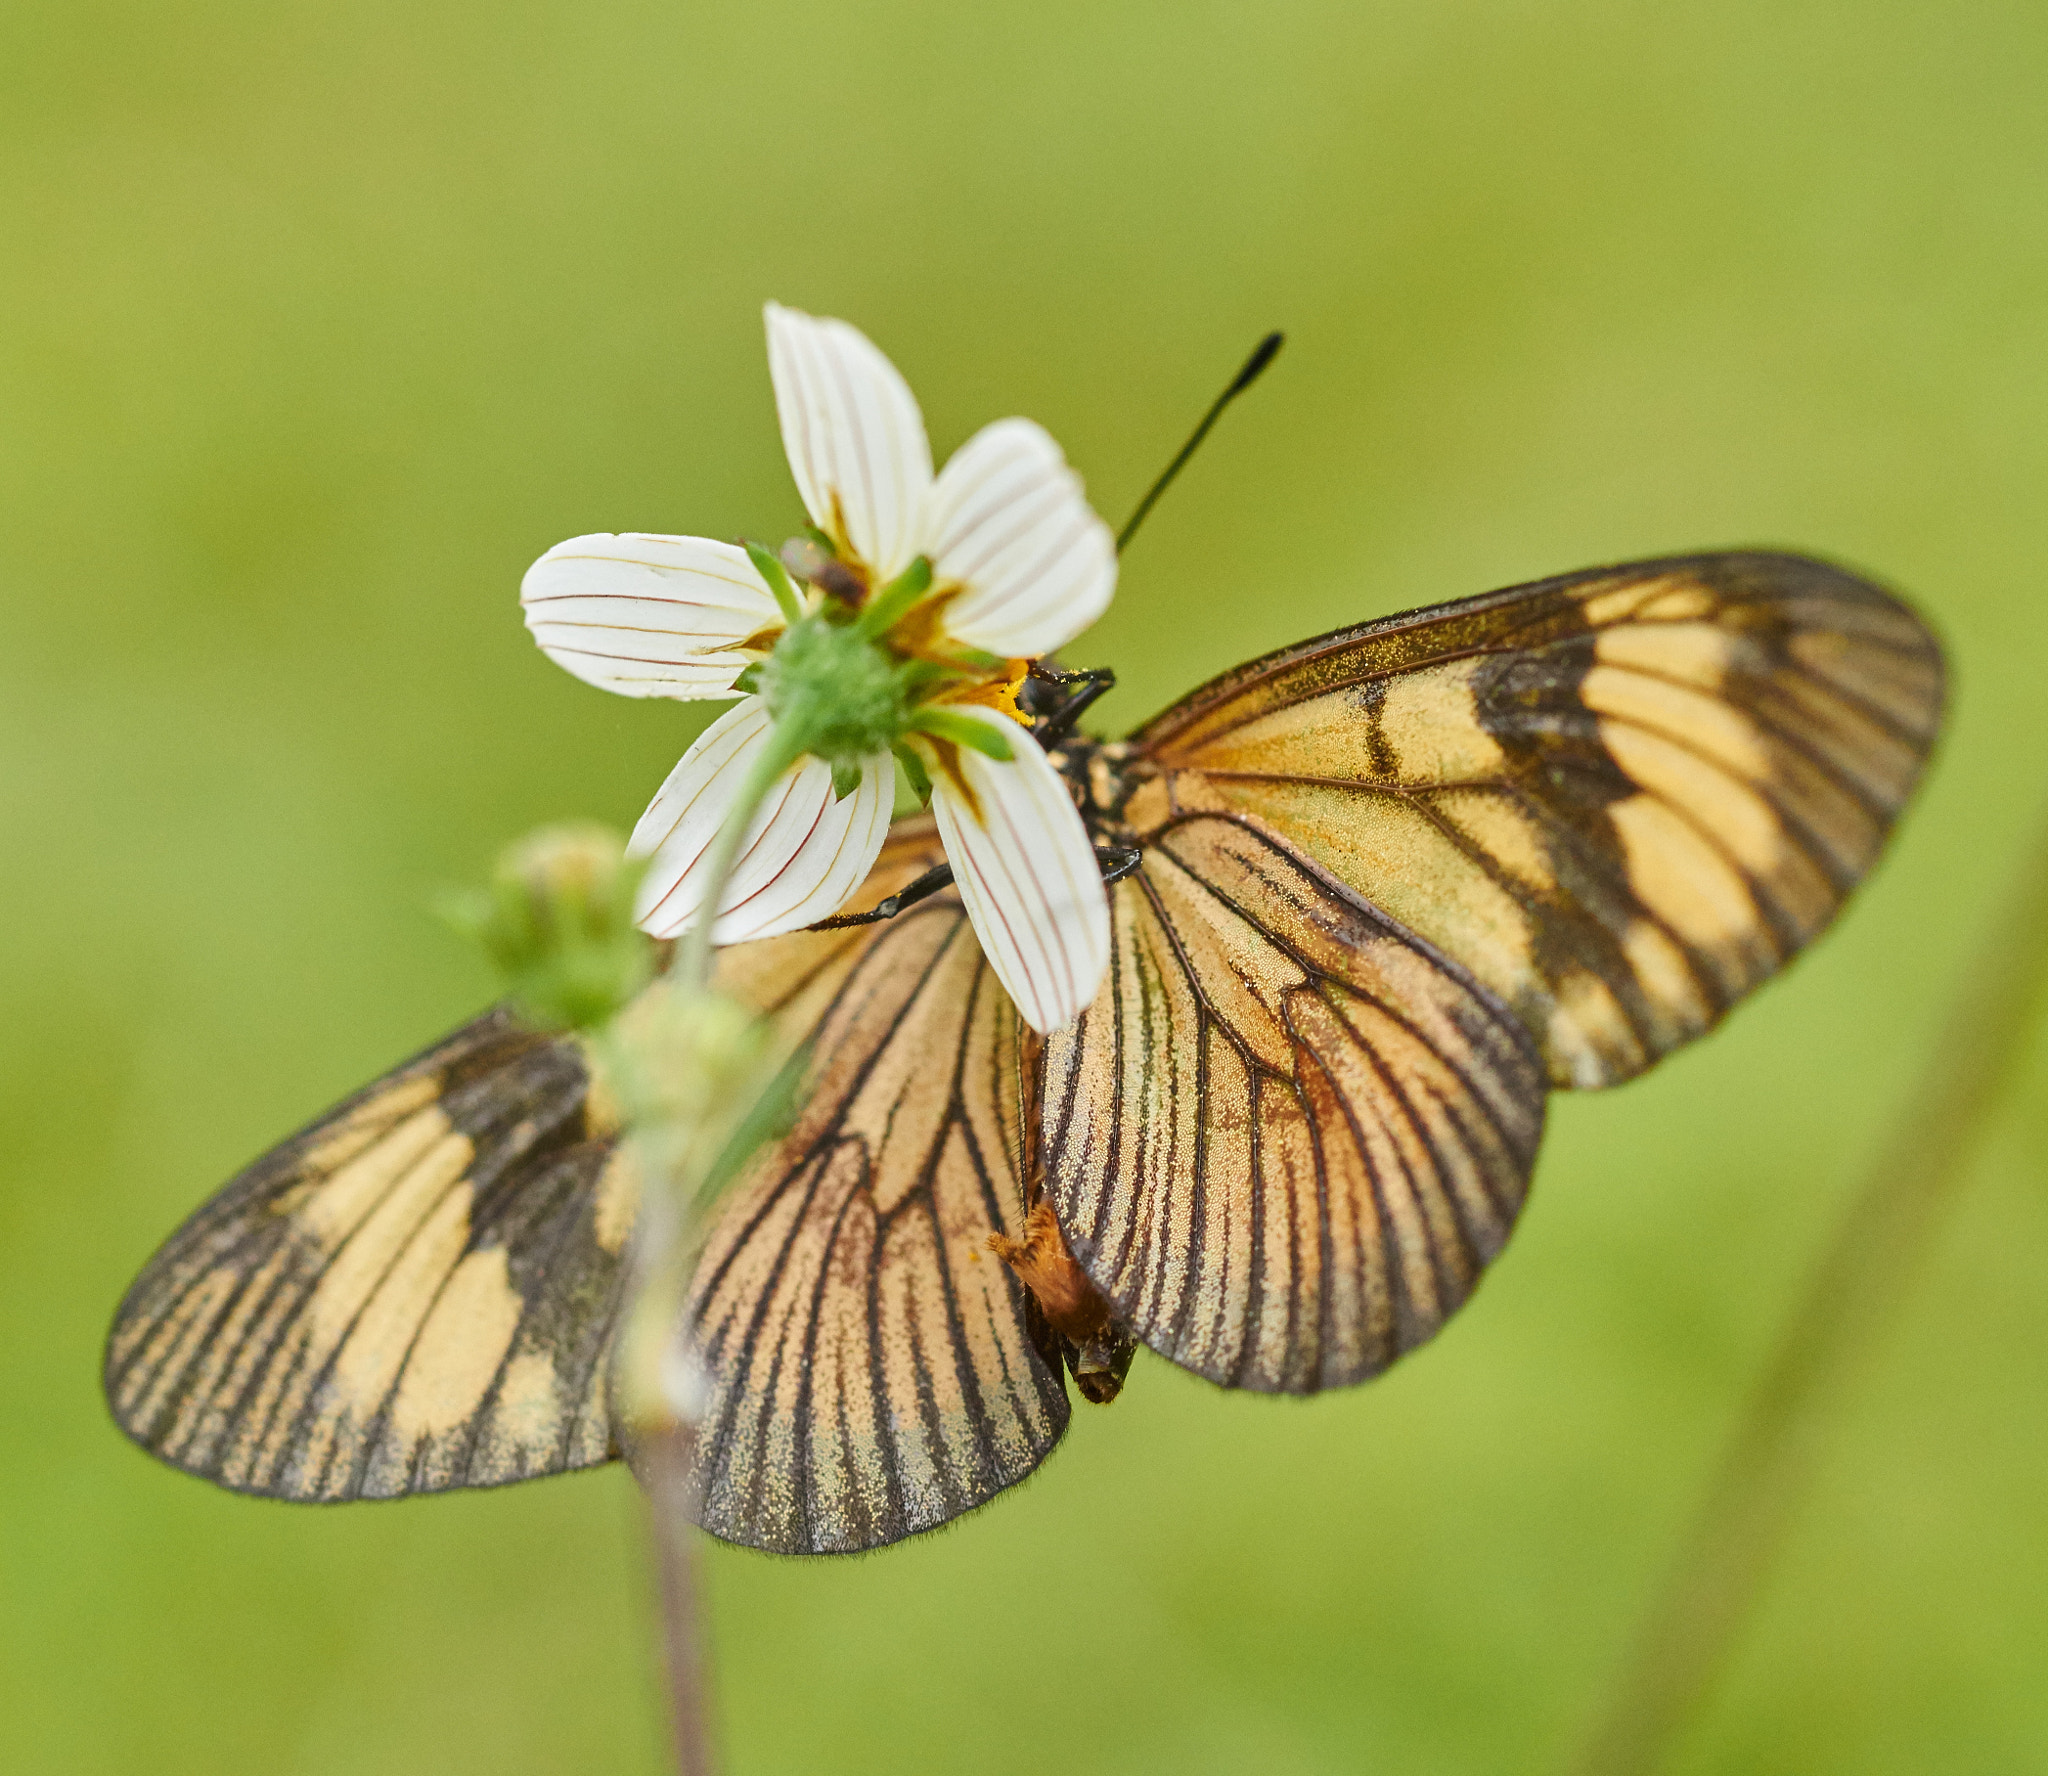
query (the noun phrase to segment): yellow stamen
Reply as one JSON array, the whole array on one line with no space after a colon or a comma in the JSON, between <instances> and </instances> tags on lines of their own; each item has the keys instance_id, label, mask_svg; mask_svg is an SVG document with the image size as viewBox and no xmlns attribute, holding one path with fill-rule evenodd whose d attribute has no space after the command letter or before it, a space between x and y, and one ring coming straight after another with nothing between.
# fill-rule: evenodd
<instances>
[{"instance_id":1,"label":"yellow stamen","mask_svg":"<svg viewBox=\"0 0 2048 1776\"><path fill-rule=\"evenodd\" d=\"M1027 677L1030 662L1027 658L1005 660L998 676L982 682L965 685L944 694L941 701L951 704L975 704L987 707L1007 716L1028 728L1031 720L1018 707L1018 696Z\"/></svg>"}]
</instances>

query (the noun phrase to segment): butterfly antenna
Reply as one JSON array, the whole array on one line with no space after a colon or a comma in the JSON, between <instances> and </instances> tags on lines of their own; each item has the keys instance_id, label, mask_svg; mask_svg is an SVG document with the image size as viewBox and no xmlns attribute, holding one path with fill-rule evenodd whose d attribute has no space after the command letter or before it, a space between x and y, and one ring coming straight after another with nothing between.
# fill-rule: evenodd
<instances>
[{"instance_id":1,"label":"butterfly antenna","mask_svg":"<svg viewBox=\"0 0 2048 1776\"><path fill-rule=\"evenodd\" d=\"M1257 380L1277 355L1284 341L1284 334L1276 330L1266 335L1257 345L1227 387L1217 397L1171 462L1149 489L1116 537L1116 551L1121 554L1153 507L1203 441L1226 407Z\"/></svg>"}]
</instances>

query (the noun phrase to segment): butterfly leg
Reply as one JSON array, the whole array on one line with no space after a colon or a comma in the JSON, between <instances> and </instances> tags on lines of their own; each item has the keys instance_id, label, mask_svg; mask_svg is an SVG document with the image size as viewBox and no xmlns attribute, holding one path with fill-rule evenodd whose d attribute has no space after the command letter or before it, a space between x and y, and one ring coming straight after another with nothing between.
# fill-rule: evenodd
<instances>
[{"instance_id":1,"label":"butterfly leg","mask_svg":"<svg viewBox=\"0 0 2048 1776\"><path fill-rule=\"evenodd\" d=\"M1115 685L1115 673L1108 668L1068 671L1034 662L1029 671L1030 678L1039 684L1069 690L1065 699L1045 714L1034 729L1034 736L1042 746L1050 749L1068 736L1083 713Z\"/></svg>"},{"instance_id":2,"label":"butterfly leg","mask_svg":"<svg viewBox=\"0 0 2048 1776\"><path fill-rule=\"evenodd\" d=\"M812 931L844 929L879 922L893 917L902 911L951 885L953 878L952 865L943 863L929 870L866 912L836 915L820 920L805 928Z\"/></svg>"},{"instance_id":3,"label":"butterfly leg","mask_svg":"<svg viewBox=\"0 0 2048 1776\"><path fill-rule=\"evenodd\" d=\"M939 864L866 912L833 915L804 928L813 931L845 929L884 921L951 885L954 878L951 864ZM1140 849L1132 847L1099 846L1094 851L1106 887L1135 871L1143 857Z\"/></svg>"},{"instance_id":4,"label":"butterfly leg","mask_svg":"<svg viewBox=\"0 0 2048 1776\"><path fill-rule=\"evenodd\" d=\"M1143 858L1142 848L1118 846L1095 846L1095 856L1102 871L1102 880L1105 887L1116 884L1137 869Z\"/></svg>"}]
</instances>

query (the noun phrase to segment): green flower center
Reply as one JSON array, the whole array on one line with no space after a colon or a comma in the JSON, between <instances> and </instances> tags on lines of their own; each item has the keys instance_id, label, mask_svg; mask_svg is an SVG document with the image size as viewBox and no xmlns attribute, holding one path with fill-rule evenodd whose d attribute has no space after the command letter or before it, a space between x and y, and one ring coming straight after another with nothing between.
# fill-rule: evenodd
<instances>
[{"instance_id":1,"label":"green flower center","mask_svg":"<svg viewBox=\"0 0 2048 1776\"><path fill-rule=\"evenodd\" d=\"M849 623L833 622L821 611L790 626L761 667L757 688L778 728L803 737L803 748L835 766L852 764L892 747L910 727L912 710L903 664Z\"/></svg>"}]
</instances>

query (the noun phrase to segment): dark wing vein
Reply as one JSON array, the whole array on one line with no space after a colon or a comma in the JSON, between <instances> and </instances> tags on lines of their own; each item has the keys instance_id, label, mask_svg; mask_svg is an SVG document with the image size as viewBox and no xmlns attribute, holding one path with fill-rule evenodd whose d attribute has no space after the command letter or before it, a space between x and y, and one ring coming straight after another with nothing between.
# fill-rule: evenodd
<instances>
[{"instance_id":1,"label":"dark wing vein","mask_svg":"<svg viewBox=\"0 0 2048 1776\"><path fill-rule=\"evenodd\" d=\"M1514 1011L1542 1047L1553 1084L1595 1087L1625 1078L1710 1026L1827 926L1872 862L1923 767L1940 724L1945 686L1939 647L1917 618L1889 595L1837 569L1792 556L1744 553L1680 558L1591 571L1340 631L1228 673L1139 730L1124 818L1139 841L1179 813L1248 817L1468 969Z\"/></svg>"},{"instance_id":2,"label":"dark wing vein","mask_svg":"<svg viewBox=\"0 0 2048 1776\"><path fill-rule=\"evenodd\" d=\"M703 1525L724 1538L785 1552L841 1552L876 1546L951 1520L1026 1475L1049 1453L1068 1421L1064 1386L1030 1341L1019 1285L983 1248L991 1230L1020 1234L1024 1215L1012 1139L1018 1083L1014 1014L986 968L956 895L946 894L872 928L815 1016L814 1079L795 1128L753 1167L709 1236L692 1303L709 1384L700 1469Z\"/></svg>"},{"instance_id":3,"label":"dark wing vein","mask_svg":"<svg viewBox=\"0 0 2048 1776\"><path fill-rule=\"evenodd\" d=\"M1246 819L1193 814L1149 834L1143 865L1115 895L1112 970L1103 995L1072 1029L1048 1039L1044 1123L1048 1186L1074 1252L1140 1337L1173 1360L1223 1384L1304 1393L1364 1379L1434 1333L1502 1245L1525 1190L1541 1124L1544 1085L1536 1054L1516 1022L1470 977Z\"/></svg>"}]
</instances>

